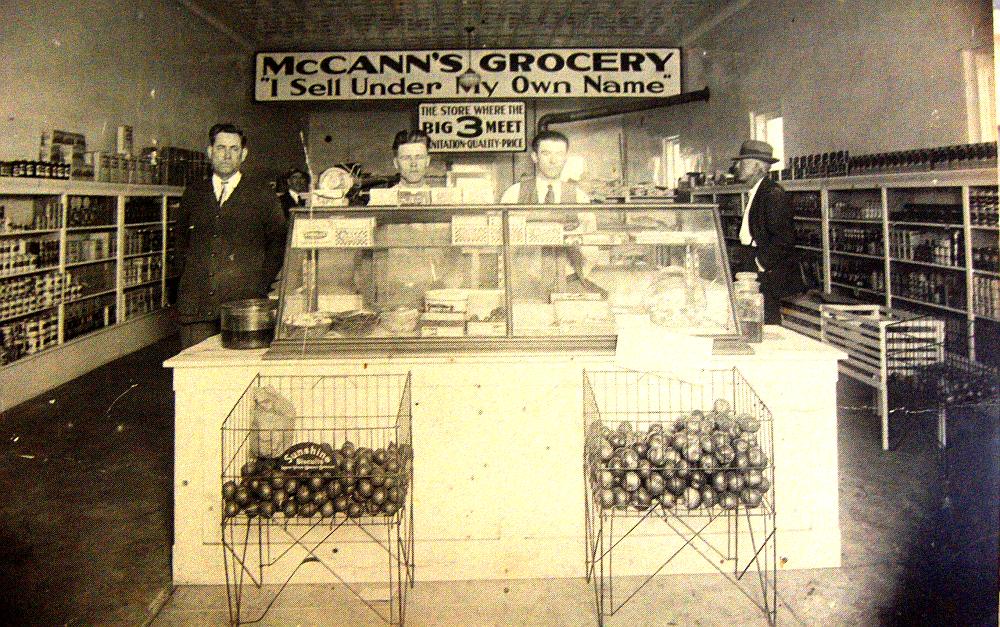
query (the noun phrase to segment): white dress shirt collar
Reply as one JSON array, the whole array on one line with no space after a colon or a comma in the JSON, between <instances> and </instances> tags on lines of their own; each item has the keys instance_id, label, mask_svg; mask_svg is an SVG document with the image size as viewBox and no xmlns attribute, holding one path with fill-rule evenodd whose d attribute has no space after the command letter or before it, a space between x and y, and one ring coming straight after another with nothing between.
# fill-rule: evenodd
<instances>
[{"instance_id":1,"label":"white dress shirt collar","mask_svg":"<svg viewBox=\"0 0 1000 627\"><path fill-rule=\"evenodd\" d=\"M552 185L554 198L553 203L558 205L561 201L561 180L550 181L541 177L536 177L536 184L537 202L543 205L549 186Z\"/></svg>"},{"instance_id":2,"label":"white dress shirt collar","mask_svg":"<svg viewBox=\"0 0 1000 627\"><path fill-rule=\"evenodd\" d=\"M242 177L242 173L237 171L226 181L225 194L220 198L223 188L223 181L217 174L213 174L212 179L213 188L215 196L219 201L221 205L230 197L233 191L238 185Z\"/></svg>"}]
</instances>

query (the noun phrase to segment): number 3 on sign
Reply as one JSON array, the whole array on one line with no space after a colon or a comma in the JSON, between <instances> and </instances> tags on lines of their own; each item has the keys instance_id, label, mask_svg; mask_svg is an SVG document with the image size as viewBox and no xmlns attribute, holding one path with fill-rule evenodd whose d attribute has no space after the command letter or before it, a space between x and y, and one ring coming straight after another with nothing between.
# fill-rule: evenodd
<instances>
[{"instance_id":1,"label":"number 3 on sign","mask_svg":"<svg viewBox=\"0 0 1000 627\"><path fill-rule=\"evenodd\" d=\"M456 134L460 137L466 139L480 137L483 133L483 123L481 118L474 116L464 115L457 118L456 121L460 126Z\"/></svg>"}]
</instances>

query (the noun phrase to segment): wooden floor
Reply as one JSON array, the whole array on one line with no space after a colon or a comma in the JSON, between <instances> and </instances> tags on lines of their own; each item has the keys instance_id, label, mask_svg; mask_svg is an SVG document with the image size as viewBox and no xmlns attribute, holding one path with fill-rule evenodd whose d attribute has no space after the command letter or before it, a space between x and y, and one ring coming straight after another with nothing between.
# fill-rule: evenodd
<instances>
[{"instance_id":1,"label":"wooden floor","mask_svg":"<svg viewBox=\"0 0 1000 627\"><path fill-rule=\"evenodd\" d=\"M0 517L0 613L12 624L141 624L155 617L154 625L203 625L229 622L224 587L170 588L170 555L172 514L173 404L170 375L159 364L178 349L173 337L110 364L0 416ZM951 448L945 458L935 448L933 417L917 415L893 420L895 448L886 454L879 449L879 422L868 408L873 401L865 389L843 380L840 385L840 478L843 568L780 573L780 624L873 625L997 624L997 539L1000 433L998 411L954 411L950 427ZM505 581L446 583L419 581L407 597L407 625L596 625L593 590L585 580ZM606 622L610 625L764 624L763 617L748 600L718 576L659 577ZM378 625L378 617L334 586L294 586L285 591L266 618L265 624ZM636 583L623 580L621 590Z\"/></svg>"}]
</instances>

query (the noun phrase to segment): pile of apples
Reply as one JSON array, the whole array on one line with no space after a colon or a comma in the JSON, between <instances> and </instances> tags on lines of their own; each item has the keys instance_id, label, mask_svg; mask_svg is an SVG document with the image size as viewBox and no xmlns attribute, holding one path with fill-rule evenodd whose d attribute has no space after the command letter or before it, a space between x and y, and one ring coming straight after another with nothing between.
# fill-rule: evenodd
<instances>
[{"instance_id":1,"label":"pile of apples","mask_svg":"<svg viewBox=\"0 0 1000 627\"><path fill-rule=\"evenodd\" d=\"M222 487L224 517L229 518L241 514L268 519L278 516L289 518L333 517L339 515L355 518L366 516L392 516L404 506L412 467L412 448L405 444L397 447L395 443L376 449L358 447L348 441L333 452L331 465L321 469L281 469L278 459L261 457L250 461L241 468L239 480L227 480Z\"/></svg>"},{"instance_id":2,"label":"pile of apples","mask_svg":"<svg viewBox=\"0 0 1000 627\"><path fill-rule=\"evenodd\" d=\"M735 414L727 400L717 399L711 411L696 410L664 422L622 422L614 429L598 420L590 424L587 440L587 456L591 489L595 501L603 508L645 511L658 506L671 510L732 510L741 505L751 509L761 506L770 488L769 461L760 443L761 421L747 413Z\"/></svg>"}]
</instances>

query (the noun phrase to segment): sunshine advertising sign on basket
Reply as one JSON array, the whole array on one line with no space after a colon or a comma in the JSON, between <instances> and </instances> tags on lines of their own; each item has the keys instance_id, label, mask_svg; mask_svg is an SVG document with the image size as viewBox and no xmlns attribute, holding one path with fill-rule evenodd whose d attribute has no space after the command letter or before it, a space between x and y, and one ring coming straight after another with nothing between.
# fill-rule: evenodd
<instances>
[{"instance_id":1,"label":"sunshine advertising sign on basket","mask_svg":"<svg viewBox=\"0 0 1000 627\"><path fill-rule=\"evenodd\" d=\"M681 53L679 48L552 48L544 49L373 51L343 52L261 52L256 55L255 96L258 101L386 99L549 98L667 97L681 93ZM470 68L479 76L476 80L460 79Z\"/></svg>"}]
</instances>

